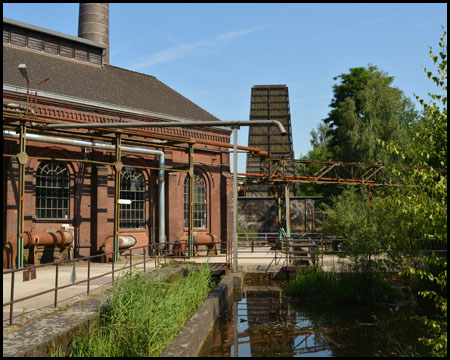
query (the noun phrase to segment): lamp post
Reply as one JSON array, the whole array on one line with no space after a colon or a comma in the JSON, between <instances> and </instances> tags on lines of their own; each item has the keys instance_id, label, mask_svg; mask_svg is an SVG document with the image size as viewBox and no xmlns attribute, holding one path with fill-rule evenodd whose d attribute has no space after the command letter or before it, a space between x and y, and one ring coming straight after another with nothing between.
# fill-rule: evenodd
<instances>
[{"instance_id":1,"label":"lamp post","mask_svg":"<svg viewBox=\"0 0 450 360\"><path fill-rule=\"evenodd\" d=\"M29 97L29 94L30 84L27 72L27 68L26 64L19 64L18 67L18 69L27 82L27 91L26 110L26 116L28 116Z\"/></svg>"}]
</instances>

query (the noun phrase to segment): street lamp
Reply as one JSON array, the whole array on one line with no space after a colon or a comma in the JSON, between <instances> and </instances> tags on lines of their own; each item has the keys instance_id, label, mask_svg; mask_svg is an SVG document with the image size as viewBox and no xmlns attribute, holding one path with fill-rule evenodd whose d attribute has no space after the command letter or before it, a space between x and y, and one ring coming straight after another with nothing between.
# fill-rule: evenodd
<instances>
[{"instance_id":1,"label":"street lamp","mask_svg":"<svg viewBox=\"0 0 450 360\"><path fill-rule=\"evenodd\" d=\"M29 98L29 80L27 72L27 68L26 64L20 64L19 63L18 68L23 77L26 79L27 83L27 95L26 112L26 116L28 116Z\"/></svg>"}]
</instances>

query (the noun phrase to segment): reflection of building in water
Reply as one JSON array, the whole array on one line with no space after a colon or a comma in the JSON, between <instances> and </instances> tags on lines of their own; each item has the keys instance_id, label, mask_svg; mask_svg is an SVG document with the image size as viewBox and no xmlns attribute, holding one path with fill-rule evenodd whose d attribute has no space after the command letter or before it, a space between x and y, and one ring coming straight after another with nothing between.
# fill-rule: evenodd
<instances>
[{"instance_id":1,"label":"reflection of building in water","mask_svg":"<svg viewBox=\"0 0 450 360\"><path fill-rule=\"evenodd\" d=\"M263 356L270 354L276 356L294 356L294 345L295 337L288 337L289 334L295 333L296 323L296 315L295 311L291 310L287 301L283 301L282 291L278 286L253 287L249 286L246 290L247 314L247 319L249 328L243 333L238 334L240 339L248 336L251 349L251 355L256 357Z\"/></svg>"},{"instance_id":2,"label":"reflection of building in water","mask_svg":"<svg viewBox=\"0 0 450 360\"><path fill-rule=\"evenodd\" d=\"M243 357L282 356L290 357L304 354L329 356L331 351L329 338L324 333L333 332L337 329L318 329L318 324L309 317L308 313L300 313L291 306L289 299L283 296L282 291L278 286L255 286L247 285L244 292L246 297L233 305L222 319L220 326L215 326L202 348L199 356L204 357L217 356L224 357L239 356Z\"/></svg>"}]
</instances>

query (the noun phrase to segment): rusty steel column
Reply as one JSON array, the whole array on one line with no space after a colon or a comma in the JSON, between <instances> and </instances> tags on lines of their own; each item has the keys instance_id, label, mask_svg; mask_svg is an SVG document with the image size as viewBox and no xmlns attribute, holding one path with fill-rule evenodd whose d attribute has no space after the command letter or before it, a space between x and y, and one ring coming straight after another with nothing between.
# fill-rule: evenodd
<instances>
[{"instance_id":1,"label":"rusty steel column","mask_svg":"<svg viewBox=\"0 0 450 360\"><path fill-rule=\"evenodd\" d=\"M114 242L113 251L115 251L113 259L113 263L119 261L119 252L118 254L119 246L119 230L120 210L120 206L119 202L120 196L120 182L121 170L123 166L121 159L121 139L120 134L116 134L115 154L116 160L114 164L115 170L115 188L114 211Z\"/></svg>"},{"instance_id":2,"label":"rusty steel column","mask_svg":"<svg viewBox=\"0 0 450 360\"><path fill-rule=\"evenodd\" d=\"M286 182L285 187L285 208L286 228L286 236L289 238L291 235L290 222L290 195L289 184L290 183Z\"/></svg>"},{"instance_id":3,"label":"rusty steel column","mask_svg":"<svg viewBox=\"0 0 450 360\"><path fill-rule=\"evenodd\" d=\"M20 151L17 155L17 159L19 163L18 190L18 210L17 233L17 268L23 268L24 242L23 236L24 222L24 199L25 177L25 166L28 160L28 156L26 152L26 123L22 119L20 126L20 138L19 143L20 147ZM13 263L15 260L13 258Z\"/></svg>"},{"instance_id":4,"label":"rusty steel column","mask_svg":"<svg viewBox=\"0 0 450 360\"><path fill-rule=\"evenodd\" d=\"M233 146L234 144L233 153L233 246L233 270L235 273L238 269L237 248L238 245L237 240L237 143L238 139L237 135L237 131L239 128L239 126L232 126L233 136ZM236 348L237 346L237 339L236 341Z\"/></svg>"},{"instance_id":5,"label":"rusty steel column","mask_svg":"<svg viewBox=\"0 0 450 360\"><path fill-rule=\"evenodd\" d=\"M193 226L194 218L193 214L194 200L194 158L193 160L194 152L194 145L189 143L189 174L188 172L189 178L189 223L188 238L188 242L189 256L193 256L193 240L194 242L193 233Z\"/></svg>"}]
</instances>

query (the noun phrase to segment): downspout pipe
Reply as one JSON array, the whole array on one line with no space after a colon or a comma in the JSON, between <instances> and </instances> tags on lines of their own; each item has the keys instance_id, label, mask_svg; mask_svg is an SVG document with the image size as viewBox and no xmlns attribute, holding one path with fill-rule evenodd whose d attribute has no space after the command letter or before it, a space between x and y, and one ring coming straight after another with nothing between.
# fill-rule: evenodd
<instances>
[{"instance_id":1,"label":"downspout pipe","mask_svg":"<svg viewBox=\"0 0 450 360\"><path fill-rule=\"evenodd\" d=\"M159 243L161 248L164 249L166 244L165 229L165 170L164 172L165 164L165 157L163 151L138 147L125 146L121 146L121 150L124 152L138 153L155 155L159 157L158 189L159 203ZM115 151L115 145L70 138L51 136L47 136L38 134L26 133L26 139L28 140L42 142L93 148L104 150ZM20 135L13 131L4 130L2 134L6 137L18 139Z\"/></svg>"}]
</instances>

